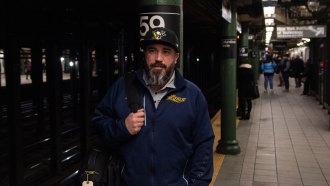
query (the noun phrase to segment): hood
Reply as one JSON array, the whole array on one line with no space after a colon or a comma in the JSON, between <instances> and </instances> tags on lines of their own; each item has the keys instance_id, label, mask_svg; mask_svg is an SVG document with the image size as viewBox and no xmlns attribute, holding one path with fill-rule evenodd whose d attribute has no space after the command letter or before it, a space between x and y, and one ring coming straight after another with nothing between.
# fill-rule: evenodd
<instances>
[{"instance_id":1,"label":"hood","mask_svg":"<svg viewBox=\"0 0 330 186\"><path fill-rule=\"evenodd\" d=\"M245 63L243 64L242 64L238 67L241 68L252 68L252 65L250 64Z\"/></svg>"}]
</instances>

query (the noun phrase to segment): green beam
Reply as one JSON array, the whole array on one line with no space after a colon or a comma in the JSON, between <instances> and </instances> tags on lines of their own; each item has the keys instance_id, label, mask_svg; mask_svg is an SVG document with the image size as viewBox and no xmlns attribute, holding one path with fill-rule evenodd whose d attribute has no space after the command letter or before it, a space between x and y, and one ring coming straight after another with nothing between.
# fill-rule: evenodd
<instances>
[{"instance_id":1,"label":"green beam","mask_svg":"<svg viewBox=\"0 0 330 186\"><path fill-rule=\"evenodd\" d=\"M236 63L237 55L236 22L236 0L231 1L231 24L223 20L223 35L222 48L223 54L221 64L222 72L221 70L222 76L221 82L222 86L222 93L221 97L222 101L221 110L221 138L219 141L216 151L218 153L235 155L240 153L240 147L236 138L236 70L237 66Z\"/></svg>"},{"instance_id":2,"label":"green beam","mask_svg":"<svg viewBox=\"0 0 330 186\"><path fill-rule=\"evenodd\" d=\"M248 56L249 46L249 42L248 38L249 32L248 24L247 23L243 23L241 24L242 26L242 33L240 38L239 49L239 57L250 57Z\"/></svg>"}]
</instances>

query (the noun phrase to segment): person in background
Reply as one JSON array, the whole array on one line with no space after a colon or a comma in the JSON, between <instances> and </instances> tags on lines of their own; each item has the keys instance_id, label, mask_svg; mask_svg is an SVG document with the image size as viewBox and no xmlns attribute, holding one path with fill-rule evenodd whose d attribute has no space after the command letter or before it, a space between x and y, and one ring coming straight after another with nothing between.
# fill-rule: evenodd
<instances>
[{"instance_id":1,"label":"person in background","mask_svg":"<svg viewBox=\"0 0 330 186\"><path fill-rule=\"evenodd\" d=\"M273 93L273 80L274 72L276 65L277 64L273 61L272 56L271 54L267 54L266 57L265 61L261 63L261 68L263 72L264 76L264 91L265 93L268 92L268 86L269 84L270 92Z\"/></svg>"},{"instance_id":2,"label":"person in background","mask_svg":"<svg viewBox=\"0 0 330 186\"><path fill-rule=\"evenodd\" d=\"M310 59L308 59L305 65L303 76L304 80L304 89L302 95L308 95L310 94L309 89L310 91L310 84L312 77L313 66Z\"/></svg>"},{"instance_id":3,"label":"person in background","mask_svg":"<svg viewBox=\"0 0 330 186\"><path fill-rule=\"evenodd\" d=\"M275 73L278 74L279 82L278 87L279 87L283 86L284 82L282 73L283 65L283 57L279 56L278 57L276 61L276 68Z\"/></svg>"},{"instance_id":4,"label":"person in background","mask_svg":"<svg viewBox=\"0 0 330 186\"><path fill-rule=\"evenodd\" d=\"M127 104L127 94L124 87L124 77L119 78L112 86L97 107L92 118L92 123L99 135L113 151L117 151L122 158L124 164L121 175L123 185L134 186L159 185L191 185L208 186L212 179L213 171L213 151L214 135L211 124L206 100L200 89L193 83L185 79L175 67L180 54L178 38L174 32L165 28L150 29L140 44L143 50L144 60L144 66L136 71L136 77L140 90L141 105L135 113L130 110Z\"/></svg>"},{"instance_id":5,"label":"person in background","mask_svg":"<svg viewBox=\"0 0 330 186\"><path fill-rule=\"evenodd\" d=\"M283 58L283 65L282 70L281 74L282 73L285 89L286 92L290 91L289 90L289 86L290 70L291 63L289 58L289 54L285 54Z\"/></svg>"},{"instance_id":6,"label":"person in background","mask_svg":"<svg viewBox=\"0 0 330 186\"><path fill-rule=\"evenodd\" d=\"M249 120L250 118L250 113L252 109L252 100L255 83L254 75L251 64L249 64L248 58L241 58L239 62L240 64L237 73L237 77L238 97L238 110L239 114L241 120Z\"/></svg>"},{"instance_id":7,"label":"person in background","mask_svg":"<svg viewBox=\"0 0 330 186\"><path fill-rule=\"evenodd\" d=\"M301 87L301 81L302 75L304 71L304 63L302 59L301 59L299 55L296 55L296 58L292 61L292 65L293 75L295 79L295 83L296 87L297 88Z\"/></svg>"},{"instance_id":8,"label":"person in background","mask_svg":"<svg viewBox=\"0 0 330 186\"><path fill-rule=\"evenodd\" d=\"M26 80L30 79L29 78L30 75L31 77L31 73L32 65L30 60L26 59L24 62L24 71L26 76Z\"/></svg>"}]
</instances>

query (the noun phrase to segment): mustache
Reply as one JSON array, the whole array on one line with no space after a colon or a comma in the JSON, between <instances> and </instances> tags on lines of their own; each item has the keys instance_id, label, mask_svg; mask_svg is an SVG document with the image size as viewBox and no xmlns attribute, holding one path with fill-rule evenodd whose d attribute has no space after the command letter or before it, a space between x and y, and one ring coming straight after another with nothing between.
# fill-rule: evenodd
<instances>
[{"instance_id":1,"label":"mustache","mask_svg":"<svg viewBox=\"0 0 330 186\"><path fill-rule=\"evenodd\" d=\"M150 65L150 67L157 67L166 68L166 65L161 63L162 62L155 62L155 63Z\"/></svg>"}]
</instances>

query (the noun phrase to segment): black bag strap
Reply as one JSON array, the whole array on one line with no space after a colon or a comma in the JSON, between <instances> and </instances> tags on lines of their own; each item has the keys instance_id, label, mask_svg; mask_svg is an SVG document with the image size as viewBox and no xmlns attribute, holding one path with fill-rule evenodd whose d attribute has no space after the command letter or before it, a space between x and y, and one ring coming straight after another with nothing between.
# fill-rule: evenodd
<instances>
[{"instance_id":1,"label":"black bag strap","mask_svg":"<svg viewBox=\"0 0 330 186\"><path fill-rule=\"evenodd\" d=\"M125 82L125 89L127 94L128 104L128 105L131 110L131 111L135 113L139 109L141 102L140 103L139 89L139 85L137 81L136 73L134 71L130 71L124 76Z\"/></svg>"}]
</instances>

